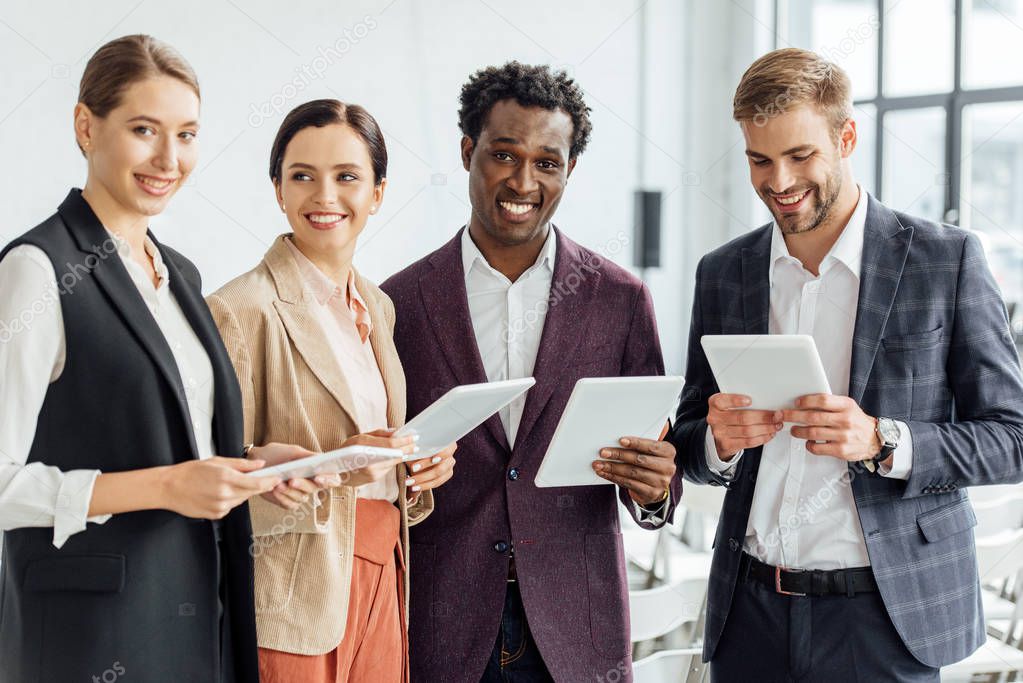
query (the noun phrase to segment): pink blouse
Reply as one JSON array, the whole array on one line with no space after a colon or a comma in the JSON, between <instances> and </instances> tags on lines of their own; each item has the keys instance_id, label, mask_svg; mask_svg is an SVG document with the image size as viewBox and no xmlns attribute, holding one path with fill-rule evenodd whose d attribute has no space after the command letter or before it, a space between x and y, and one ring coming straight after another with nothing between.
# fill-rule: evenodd
<instances>
[{"instance_id":1,"label":"pink blouse","mask_svg":"<svg viewBox=\"0 0 1023 683\"><path fill-rule=\"evenodd\" d=\"M364 300L356 288L354 272L350 270L345 291L326 275L295 246L289 237L284 242L289 246L301 273L306 291L312 302L310 310L319 324L351 392L357 414L352 416L362 433L387 428L387 394L370 339L373 324ZM359 487L357 494L360 498L396 501L399 494L397 481L391 476L384 480Z\"/></svg>"}]
</instances>

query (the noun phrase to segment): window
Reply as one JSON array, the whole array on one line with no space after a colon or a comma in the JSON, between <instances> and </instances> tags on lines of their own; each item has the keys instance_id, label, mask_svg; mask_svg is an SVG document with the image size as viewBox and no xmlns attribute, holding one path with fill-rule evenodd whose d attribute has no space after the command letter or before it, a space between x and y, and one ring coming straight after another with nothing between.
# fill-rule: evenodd
<instances>
[{"instance_id":1,"label":"window","mask_svg":"<svg viewBox=\"0 0 1023 683\"><path fill-rule=\"evenodd\" d=\"M1016 190L1023 185L1023 70L1016 66L1023 61L1023 0L776 0L777 45L811 48L846 69L853 83L859 142L854 158L854 171L862 185L890 206L909 213L974 229L981 234L990 264L1010 309L1023 309L1023 194Z\"/></svg>"}]
</instances>

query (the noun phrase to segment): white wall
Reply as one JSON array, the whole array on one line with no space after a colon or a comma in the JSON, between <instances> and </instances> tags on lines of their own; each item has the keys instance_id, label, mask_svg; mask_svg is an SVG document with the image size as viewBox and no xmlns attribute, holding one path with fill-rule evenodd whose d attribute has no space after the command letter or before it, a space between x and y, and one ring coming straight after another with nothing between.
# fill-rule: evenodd
<instances>
[{"instance_id":1,"label":"white wall","mask_svg":"<svg viewBox=\"0 0 1023 683\"><path fill-rule=\"evenodd\" d=\"M203 88L201 160L191 180L153 226L161 238L194 259L203 274L207 293L256 264L275 235L288 228L275 205L266 169L269 146L283 115L296 104L318 97L335 97L365 105L378 119L386 135L391 158L387 199L361 240L355 263L377 281L446 241L467 218L466 177L458 157L457 100L460 86L475 68L514 59L568 68L586 90L595 123L591 146L581 158L555 220L571 237L626 266L632 265L632 247L618 250L620 233L632 238L633 192L639 185L665 191L662 268L646 274L654 295L668 370L680 372L695 263L700 254L754 224L738 131L730 117L731 92L745 65L771 44L763 39L770 16L767 1L657 0L609 3L473 0L359 0L354 2L242 0L184 0L169 5L148 0L120 0L100 3L17 3L0 7L0 207L0 244L14 237L51 214L70 186L83 184L85 166L73 142L71 115L84 62L100 44L119 35L146 31L174 45L195 66ZM640 107L640 60L646 69L646 107ZM644 12L648 35L641 52L640 24Z\"/></svg>"}]
</instances>

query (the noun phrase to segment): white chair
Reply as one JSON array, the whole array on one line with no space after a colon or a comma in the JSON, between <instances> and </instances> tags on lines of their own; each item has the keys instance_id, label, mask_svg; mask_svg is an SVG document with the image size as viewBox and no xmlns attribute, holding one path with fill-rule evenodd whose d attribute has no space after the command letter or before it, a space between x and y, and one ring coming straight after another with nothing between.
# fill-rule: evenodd
<instances>
[{"instance_id":1,"label":"white chair","mask_svg":"<svg viewBox=\"0 0 1023 683\"><path fill-rule=\"evenodd\" d=\"M986 643L966 659L941 669L941 681L948 683L966 683L972 680L976 674L998 674L1019 671L1023 671L1023 652L990 636Z\"/></svg>"},{"instance_id":2,"label":"white chair","mask_svg":"<svg viewBox=\"0 0 1023 683\"><path fill-rule=\"evenodd\" d=\"M1015 484L1009 484L1005 485L992 485L973 487L967 489L969 497L974 504L989 500L996 500L1008 497L1023 497L1023 485Z\"/></svg>"},{"instance_id":3,"label":"white chair","mask_svg":"<svg viewBox=\"0 0 1023 683\"><path fill-rule=\"evenodd\" d=\"M977 558L981 581L988 583L1016 576L1023 566L1023 529L1013 529L976 540ZM976 674L999 674L1023 670L1023 651L989 636L987 642L968 658L955 664L942 668L941 677L943 681L951 682L968 681ZM1015 629L1015 618L1005 627L1007 632Z\"/></svg>"},{"instance_id":4,"label":"white chair","mask_svg":"<svg viewBox=\"0 0 1023 683\"><path fill-rule=\"evenodd\" d=\"M726 491L723 487L706 485L690 485L685 488L676 514L673 528L679 539L696 551L709 551L709 543L705 540L713 536Z\"/></svg>"},{"instance_id":5,"label":"white chair","mask_svg":"<svg viewBox=\"0 0 1023 683\"><path fill-rule=\"evenodd\" d=\"M1003 531L1023 528L1023 497L1018 492L996 497L986 497L976 500L971 499L972 506L977 517L978 523L974 530L975 536L979 538L988 537Z\"/></svg>"},{"instance_id":6,"label":"white chair","mask_svg":"<svg viewBox=\"0 0 1023 683\"><path fill-rule=\"evenodd\" d=\"M672 632L688 622L693 622L698 619L707 590L708 577L684 579L672 584L638 591L630 591L629 599L632 642L640 642L654 639Z\"/></svg>"},{"instance_id":7,"label":"white chair","mask_svg":"<svg viewBox=\"0 0 1023 683\"><path fill-rule=\"evenodd\" d=\"M699 648L661 651L635 662L633 667L634 675L634 683L685 683L694 662L698 662L702 652Z\"/></svg>"}]
</instances>

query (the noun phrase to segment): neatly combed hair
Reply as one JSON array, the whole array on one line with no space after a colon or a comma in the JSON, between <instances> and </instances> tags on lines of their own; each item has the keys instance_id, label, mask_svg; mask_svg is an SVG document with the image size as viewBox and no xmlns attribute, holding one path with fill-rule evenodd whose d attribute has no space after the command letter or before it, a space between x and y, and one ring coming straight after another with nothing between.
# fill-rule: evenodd
<instances>
[{"instance_id":1,"label":"neatly combed hair","mask_svg":"<svg viewBox=\"0 0 1023 683\"><path fill-rule=\"evenodd\" d=\"M149 35L143 34L121 36L101 46L90 58L86 65L80 82L78 102L86 105L93 114L100 118L106 117L121 104L125 91L136 82L155 76L166 76L179 80L190 88L200 97L199 83L194 71L185 59L171 46Z\"/></svg>"},{"instance_id":2,"label":"neatly combed hair","mask_svg":"<svg viewBox=\"0 0 1023 683\"><path fill-rule=\"evenodd\" d=\"M592 128L589 116L591 109L584 101L582 90L565 71L554 71L547 65L527 65L512 61L498 67L488 67L473 74L462 88L460 97L459 126L464 135L477 142L492 108L499 101L512 99L524 107L539 107L551 111L562 110L570 116L573 124L573 135L569 154L570 158L576 158L584 151L589 141Z\"/></svg>"},{"instance_id":3,"label":"neatly combed hair","mask_svg":"<svg viewBox=\"0 0 1023 683\"><path fill-rule=\"evenodd\" d=\"M380 185L387 174L388 155L383 134L375 118L361 105L345 103L335 99L320 99L307 102L296 107L288 113L282 122L271 148L269 171L270 178L276 184L282 181L282 166L287 146L298 132L309 127L322 127L333 124L348 125L363 141L367 147L371 161L375 185Z\"/></svg>"},{"instance_id":4,"label":"neatly combed hair","mask_svg":"<svg viewBox=\"0 0 1023 683\"><path fill-rule=\"evenodd\" d=\"M733 106L733 118L740 122L749 122L762 127L769 119L784 113L795 105L812 104L828 118L836 135L852 116L851 84L848 75L840 67L811 51L794 48L785 48L770 52L756 60L743 75L734 95Z\"/></svg>"}]
</instances>

